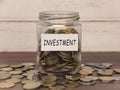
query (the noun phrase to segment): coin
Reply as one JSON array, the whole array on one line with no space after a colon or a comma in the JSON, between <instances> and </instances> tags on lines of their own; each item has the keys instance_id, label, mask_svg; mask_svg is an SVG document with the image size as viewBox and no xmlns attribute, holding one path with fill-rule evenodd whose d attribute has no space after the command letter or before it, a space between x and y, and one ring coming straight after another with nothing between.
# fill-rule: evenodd
<instances>
[{"instance_id":1,"label":"coin","mask_svg":"<svg viewBox=\"0 0 120 90\"><path fill-rule=\"evenodd\" d=\"M49 87L55 86L56 84L56 82L54 81L42 81L42 86Z\"/></svg>"},{"instance_id":2,"label":"coin","mask_svg":"<svg viewBox=\"0 0 120 90\"><path fill-rule=\"evenodd\" d=\"M119 75L120 73L120 68L114 68L114 70L113 68L114 72L118 73Z\"/></svg>"},{"instance_id":3,"label":"coin","mask_svg":"<svg viewBox=\"0 0 120 90\"><path fill-rule=\"evenodd\" d=\"M104 65L103 65L99 64L101 65L96 65L96 68L101 69L109 69L111 67Z\"/></svg>"},{"instance_id":4,"label":"coin","mask_svg":"<svg viewBox=\"0 0 120 90\"><path fill-rule=\"evenodd\" d=\"M85 82L90 82L94 81L93 78L87 77L83 77L85 78L80 78L80 81Z\"/></svg>"},{"instance_id":5,"label":"coin","mask_svg":"<svg viewBox=\"0 0 120 90\"><path fill-rule=\"evenodd\" d=\"M65 86L61 85L55 85L57 86L50 87L49 86L50 90L64 90L65 88Z\"/></svg>"},{"instance_id":6,"label":"coin","mask_svg":"<svg viewBox=\"0 0 120 90\"><path fill-rule=\"evenodd\" d=\"M100 64L109 68L110 68L114 65L111 63L102 63Z\"/></svg>"},{"instance_id":7,"label":"coin","mask_svg":"<svg viewBox=\"0 0 120 90\"><path fill-rule=\"evenodd\" d=\"M23 88L28 90L35 89L39 88L41 86L41 82L30 82L26 83L23 87Z\"/></svg>"},{"instance_id":8,"label":"coin","mask_svg":"<svg viewBox=\"0 0 120 90\"><path fill-rule=\"evenodd\" d=\"M113 76L114 80L116 81L120 81L120 76Z\"/></svg>"},{"instance_id":9,"label":"coin","mask_svg":"<svg viewBox=\"0 0 120 90\"><path fill-rule=\"evenodd\" d=\"M7 73L0 73L0 81L2 79L6 79L11 77L11 74Z\"/></svg>"},{"instance_id":10,"label":"coin","mask_svg":"<svg viewBox=\"0 0 120 90\"><path fill-rule=\"evenodd\" d=\"M26 71L31 70L31 66L26 66L22 68L21 71L25 72Z\"/></svg>"},{"instance_id":11,"label":"coin","mask_svg":"<svg viewBox=\"0 0 120 90\"><path fill-rule=\"evenodd\" d=\"M13 75L17 75L22 74L22 71L18 70L14 71L10 71L9 73Z\"/></svg>"},{"instance_id":12,"label":"coin","mask_svg":"<svg viewBox=\"0 0 120 90\"><path fill-rule=\"evenodd\" d=\"M59 79L55 82L60 85L64 85L64 84L68 83L69 80L68 80L64 78L63 79Z\"/></svg>"},{"instance_id":13,"label":"coin","mask_svg":"<svg viewBox=\"0 0 120 90\"><path fill-rule=\"evenodd\" d=\"M96 81L97 80L100 78L96 76L87 76L87 78L90 78Z\"/></svg>"},{"instance_id":14,"label":"coin","mask_svg":"<svg viewBox=\"0 0 120 90\"><path fill-rule=\"evenodd\" d=\"M21 82L21 84L25 84L35 82L34 80L23 79Z\"/></svg>"},{"instance_id":15,"label":"coin","mask_svg":"<svg viewBox=\"0 0 120 90\"><path fill-rule=\"evenodd\" d=\"M11 82L0 82L0 88L4 88L5 89L10 88L15 86L15 84Z\"/></svg>"},{"instance_id":16,"label":"coin","mask_svg":"<svg viewBox=\"0 0 120 90\"><path fill-rule=\"evenodd\" d=\"M80 75L76 74L74 75L66 75L66 79L70 80L75 81L80 79Z\"/></svg>"},{"instance_id":17,"label":"coin","mask_svg":"<svg viewBox=\"0 0 120 90\"><path fill-rule=\"evenodd\" d=\"M10 65L4 64L0 64L0 68L4 68L9 66Z\"/></svg>"},{"instance_id":18,"label":"coin","mask_svg":"<svg viewBox=\"0 0 120 90\"><path fill-rule=\"evenodd\" d=\"M82 75L90 75L94 72L92 70L84 69L82 69L82 71L81 69L79 73Z\"/></svg>"},{"instance_id":19,"label":"coin","mask_svg":"<svg viewBox=\"0 0 120 90\"><path fill-rule=\"evenodd\" d=\"M80 86L78 85L80 84L76 81L71 81L66 84L65 85L65 86L70 87L72 88Z\"/></svg>"},{"instance_id":20,"label":"coin","mask_svg":"<svg viewBox=\"0 0 120 90\"><path fill-rule=\"evenodd\" d=\"M99 77L99 80L101 80L101 82L110 82L114 81L114 78L113 77L109 77L105 76L107 77Z\"/></svg>"},{"instance_id":21,"label":"coin","mask_svg":"<svg viewBox=\"0 0 120 90\"><path fill-rule=\"evenodd\" d=\"M82 85L88 85L86 86L94 85L96 82L94 80L90 82L84 82L80 81L78 82Z\"/></svg>"},{"instance_id":22,"label":"coin","mask_svg":"<svg viewBox=\"0 0 120 90\"><path fill-rule=\"evenodd\" d=\"M45 81L56 81L57 79L58 78L54 75L47 75L43 77L42 80Z\"/></svg>"},{"instance_id":23,"label":"coin","mask_svg":"<svg viewBox=\"0 0 120 90\"><path fill-rule=\"evenodd\" d=\"M101 64L99 63L90 62L85 64L88 66L95 67Z\"/></svg>"},{"instance_id":24,"label":"coin","mask_svg":"<svg viewBox=\"0 0 120 90\"><path fill-rule=\"evenodd\" d=\"M99 70L98 73L100 75L106 76L110 76L113 75L113 70L111 69L107 70Z\"/></svg>"},{"instance_id":25,"label":"coin","mask_svg":"<svg viewBox=\"0 0 120 90\"><path fill-rule=\"evenodd\" d=\"M20 68L21 68L25 65L19 64L17 65L11 65L11 67L15 69Z\"/></svg>"},{"instance_id":26,"label":"coin","mask_svg":"<svg viewBox=\"0 0 120 90\"><path fill-rule=\"evenodd\" d=\"M20 65L29 66L34 66L36 64L32 62L25 62L27 63L23 63Z\"/></svg>"},{"instance_id":27,"label":"coin","mask_svg":"<svg viewBox=\"0 0 120 90\"><path fill-rule=\"evenodd\" d=\"M11 79L7 79L6 82L18 83L22 80L15 78L9 78Z\"/></svg>"},{"instance_id":28,"label":"coin","mask_svg":"<svg viewBox=\"0 0 120 90\"><path fill-rule=\"evenodd\" d=\"M12 75L11 78L14 78L21 79L25 76L21 75Z\"/></svg>"},{"instance_id":29,"label":"coin","mask_svg":"<svg viewBox=\"0 0 120 90\"><path fill-rule=\"evenodd\" d=\"M5 67L7 68L1 68L0 70L5 71L10 71L14 70L10 67Z\"/></svg>"}]
</instances>

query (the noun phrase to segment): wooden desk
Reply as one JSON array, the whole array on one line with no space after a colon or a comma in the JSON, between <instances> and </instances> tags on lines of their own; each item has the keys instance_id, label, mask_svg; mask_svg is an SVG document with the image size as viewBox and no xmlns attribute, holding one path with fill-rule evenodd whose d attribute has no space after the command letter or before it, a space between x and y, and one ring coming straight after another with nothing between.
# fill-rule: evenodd
<instances>
[{"instance_id":1,"label":"wooden desk","mask_svg":"<svg viewBox=\"0 0 120 90\"><path fill-rule=\"evenodd\" d=\"M115 65L120 65L120 52L93 52L95 53L91 52L85 52L87 53L82 53L82 63L89 62L109 62L114 64ZM36 54L33 52L22 52L18 53L14 52L9 53L3 52L5 53L0 53L0 63L11 64L19 64L23 62L36 62ZM75 88L66 88L66 90L120 90L120 80L118 83L117 81L113 83L99 83L99 82L96 84L92 86L86 86L80 85L79 87ZM22 86L19 84L17 85L13 88L7 89L0 89L1 90L23 90ZM39 88L41 89L36 89L39 90L49 90L45 88Z\"/></svg>"}]
</instances>

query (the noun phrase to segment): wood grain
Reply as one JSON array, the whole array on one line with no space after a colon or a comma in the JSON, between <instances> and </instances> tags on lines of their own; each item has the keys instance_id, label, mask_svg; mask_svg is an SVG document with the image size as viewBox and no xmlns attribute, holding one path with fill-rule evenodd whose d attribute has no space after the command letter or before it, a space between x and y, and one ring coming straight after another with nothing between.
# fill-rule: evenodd
<instances>
[{"instance_id":1,"label":"wood grain","mask_svg":"<svg viewBox=\"0 0 120 90\"><path fill-rule=\"evenodd\" d=\"M3 20L9 19L16 20L38 20L39 12L42 11L64 11L78 11L80 13L81 19L88 20L99 20L104 19L109 20L120 20L120 9L119 11L120 5L119 6L120 1L118 0L110 0L112 1L106 0L73 0L54 0L23 0L0 0L0 19Z\"/></svg>"}]
</instances>

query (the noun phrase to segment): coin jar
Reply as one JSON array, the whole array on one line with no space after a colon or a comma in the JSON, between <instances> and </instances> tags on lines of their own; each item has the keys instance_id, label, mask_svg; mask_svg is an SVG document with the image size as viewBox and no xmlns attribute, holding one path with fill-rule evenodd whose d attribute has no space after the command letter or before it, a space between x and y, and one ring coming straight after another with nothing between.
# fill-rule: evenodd
<instances>
[{"instance_id":1,"label":"coin jar","mask_svg":"<svg viewBox=\"0 0 120 90\"><path fill-rule=\"evenodd\" d=\"M79 72L80 68L81 60L81 40L82 34L81 25L79 22L79 14L78 12L64 11L42 11L44 12L40 12L39 19L39 21L37 25L37 34L38 44L37 59L36 70L37 68L40 72L47 73L62 73L73 74Z\"/></svg>"}]
</instances>

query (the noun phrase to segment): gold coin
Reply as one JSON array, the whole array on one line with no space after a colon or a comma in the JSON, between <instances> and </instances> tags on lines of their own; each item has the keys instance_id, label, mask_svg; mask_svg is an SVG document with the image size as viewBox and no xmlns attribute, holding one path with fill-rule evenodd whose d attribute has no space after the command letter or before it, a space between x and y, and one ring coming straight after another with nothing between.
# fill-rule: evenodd
<instances>
[{"instance_id":1,"label":"gold coin","mask_svg":"<svg viewBox=\"0 0 120 90\"><path fill-rule=\"evenodd\" d=\"M21 81L21 84L23 84L35 82L36 81L25 79Z\"/></svg>"},{"instance_id":2,"label":"gold coin","mask_svg":"<svg viewBox=\"0 0 120 90\"><path fill-rule=\"evenodd\" d=\"M1 68L0 70L3 71L10 71L14 70L10 67L5 67L7 68Z\"/></svg>"},{"instance_id":3,"label":"gold coin","mask_svg":"<svg viewBox=\"0 0 120 90\"><path fill-rule=\"evenodd\" d=\"M0 73L9 73L5 71L4 71L0 71Z\"/></svg>"},{"instance_id":4,"label":"gold coin","mask_svg":"<svg viewBox=\"0 0 120 90\"><path fill-rule=\"evenodd\" d=\"M22 80L15 78L9 78L11 79L7 79L6 82L18 83Z\"/></svg>"},{"instance_id":5,"label":"gold coin","mask_svg":"<svg viewBox=\"0 0 120 90\"><path fill-rule=\"evenodd\" d=\"M0 84L0 88L7 88L5 89L10 88L15 86L15 84L11 82L1 82Z\"/></svg>"},{"instance_id":6,"label":"gold coin","mask_svg":"<svg viewBox=\"0 0 120 90\"><path fill-rule=\"evenodd\" d=\"M57 86L50 87L49 86L50 90L64 90L65 88L65 86L61 85L55 85Z\"/></svg>"},{"instance_id":7,"label":"gold coin","mask_svg":"<svg viewBox=\"0 0 120 90\"><path fill-rule=\"evenodd\" d=\"M42 85L46 87L51 87L56 85L56 82L54 81L42 81Z\"/></svg>"},{"instance_id":8,"label":"gold coin","mask_svg":"<svg viewBox=\"0 0 120 90\"><path fill-rule=\"evenodd\" d=\"M120 74L120 68L115 68L113 69L115 72Z\"/></svg>"},{"instance_id":9,"label":"gold coin","mask_svg":"<svg viewBox=\"0 0 120 90\"><path fill-rule=\"evenodd\" d=\"M114 81L114 78L113 77L109 77L105 76L107 77L99 77L99 81L100 80L103 82L110 82Z\"/></svg>"},{"instance_id":10,"label":"gold coin","mask_svg":"<svg viewBox=\"0 0 120 90\"><path fill-rule=\"evenodd\" d=\"M43 81L53 81L57 80L57 77L54 75L47 75L43 77L42 80Z\"/></svg>"},{"instance_id":11,"label":"gold coin","mask_svg":"<svg viewBox=\"0 0 120 90\"><path fill-rule=\"evenodd\" d=\"M7 73L0 73L0 81L2 79L6 79L11 77L11 74Z\"/></svg>"},{"instance_id":12,"label":"gold coin","mask_svg":"<svg viewBox=\"0 0 120 90\"><path fill-rule=\"evenodd\" d=\"M35 89L39 88L41 86L41 82L28 82L30 83L26 83L23 87L23 88L28 90Z\"/></svg>"},{"instance_id":13,"label":"gold coin","mask_svg":"<svg viewBox=\"0 0 120 90\"><path fill-rule=\"evenodd\" d=\"M78 85L80 84L76 81L70 81L69 83L65 84L65 86L70 87L72 88L80 86Z\"/></svg>"},{"instance_id":14,"label":"gold coin","mask_svg":"<svg viewBox=\"0 0 120 90\"><path fill-rule=\"evenodd\" d=\"M113 75L113 70L111 69L107 70L98 70L98 74L101 75L105 76L109 76Z\"/></svg>"},{"instance_id":15,"label":"gold coin","mask_svg":"<svg viewBox=\"0 0 120 90\"><path fill-rule=\"evenodd\" d=\"M66 79L70 80L75 81L80 79L80 75L66 75L66 77L65 75Z\"/></svg>"},{"instance_id":16,"label":"gold coin","mask_svg":"<svg viewBox=\"0 0 120 90\"><path fill-rule=\"evenodd\" d=\"M14 71L10 71L9 73L13 75L23 74L22 73L22 71L18 70Z\"/></svg>"},{"instance_id":17,"label":"gold coin","mask_svg":"<svg viewBox=\"0 0 120 90\"><path fill-rule=\"evenodd\" d=\"M90 78L96 81L97 80L100 78L96 76L87 76L87 78Z\"/></svg>"},{"instance_id":18,"label":"gold coin","mask_svg":"<svg viewBox=\"0 0 120 90\"><path fill-rule=\"evenodd\" d=\"M29 66L34 66L35 64L36 63L29 62L27 63L23 63L20 65Z\"/></svg>"},{"instance_id":19,"label":"gold coin","mask_svg":"<svg viewBox=\"0 0 120 90\"><path fill-rule=\"evenodd\" d=\"M14 78L21 79L25 76L21 75L12 75L11 78Z\"/></svg>"},{"instance_id":20,"label":"gold coin","mask_svg":"<svg viewBox=\"0 0 120 90\"><path fill-rule=\"evenodd\" d=\"M19 64L17 65L11 65L11 67L15 69L20 68L21 68L25 65Z\"/></svg>"},{"instance_id":21,"label":"gold coin","mask_svg":"<svg viewBox=\"0 0 120 90\"><path fill-rule=\"evenodd\" d=\"M0 68L4 68L9 66L10 65L4 64L0 64Z\"/></svg>"},{"instance_id":22,"label":"gold coin","mask_svg":"<svg viewBox=\"0 0 120 90\"><path fill-rule=\"evenodd\" d=\"M88 69L82 69L82 71L81 69L79 73L82 75L90 75L94 72L92 70Z\"/></svg>"}]
</instances>

